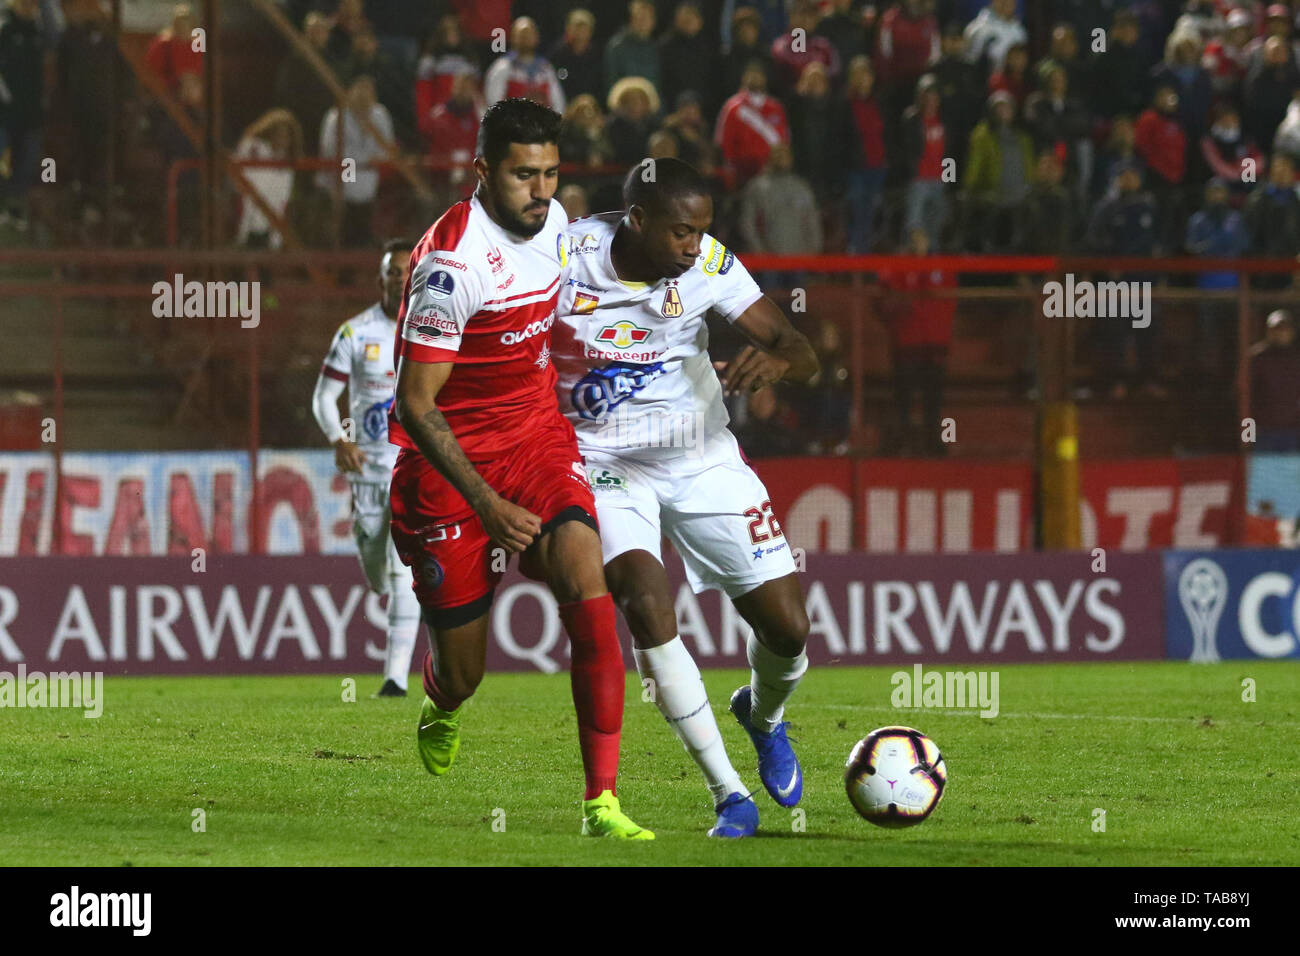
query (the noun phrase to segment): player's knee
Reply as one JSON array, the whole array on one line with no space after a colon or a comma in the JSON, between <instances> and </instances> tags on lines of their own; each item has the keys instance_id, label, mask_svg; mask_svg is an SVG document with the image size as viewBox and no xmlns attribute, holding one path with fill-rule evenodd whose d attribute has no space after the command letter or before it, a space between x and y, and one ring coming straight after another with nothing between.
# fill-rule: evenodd
<instances>
[{"instance_id":1,"label":"player's knee","mask_svg":"<svg viewBox=\"0 0 1300 956\"><path fill-rule=\"evenodd\" d=\"M634 581L616 595L616 601L633 635L642 641L648 640L653 645L665 643L676 635L676 616L670 597L656 589Z\"/></svg>"},{"instance_id":2,"label":"player's knee","mask_svg":"<svg viewBox=\"0 0 1300 956\"><path fill-rule=\"evenodd\" d=\"M440 673L436 674L437 687L441 694L446 698L458 701L464 701L472 697L481 681L483 676L481 671L476 673L462 670L453 670L446 674Z\"/></svg>"},{"instance_id":3,"label":"player's knee","mask_svg":"<svg viewBox=\"0 0 1300 956\"><path fill-rule=\"evenodd\" d=\"M781 607L780 611L763 631L765 642L773 652L785 657L796 657L805 650L810 624L805 608L799 602L788 602Z\"/></svg>"}]
</instances>

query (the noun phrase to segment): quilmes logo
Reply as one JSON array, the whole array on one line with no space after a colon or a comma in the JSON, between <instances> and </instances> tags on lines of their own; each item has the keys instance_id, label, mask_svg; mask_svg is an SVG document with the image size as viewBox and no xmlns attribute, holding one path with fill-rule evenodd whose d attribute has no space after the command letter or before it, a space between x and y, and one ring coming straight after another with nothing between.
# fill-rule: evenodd
<instances>
[{"instance_id":1,"label":"quilmes logo","mask_svg":"<svg viewBox=\"0 0 1300 956\"><path fill-rule=\"evenodd\" d=\"M594 340L599 343L606 343L620 349L625 349L644 342L651 334L650 330L642 328L627 320L623 320L602 328L596 333Z\"/></svg>"},{"instance_id":2,"label":"quilmes logo","mask_svg":"<svg viewBox=\"0 0 1300 956\"><path fill-rule=\"evenodd\" d=\"M614 363L603 368L590 370L572 389L571 398L574 407L582 418L589 421L597 421L645 387L664 372L662 362L643 365L624 363Z\"/></svg>"},{"instance_id":3,"label":"quilmes logo","mask_svg":"<svg viewBox=\"0 0 1300 956\"><path fill-rule=\"evenodd\" d=\"M50 926L70 928L83 927L131 927L134 936L148 936L151 931L151 892L120 893L82 893L77 885L73 885L68 893L56 893L51 898Z\"/></svg>"},{"instance_id":4,"label":"quilmes logo","mask_svg":"<svg viewBox=\"0 0 1300 956\"><path fill-rule=\"evenodd\" d=\"M1125 281L1104 282L1076 281L1073 273L1065 275L1065 282L1049 281L1043 285L1043 314L1049 318L1129 318L1133 328L1147 328L1151 323L1151 282Z\"/></svg>"}]
</instances>

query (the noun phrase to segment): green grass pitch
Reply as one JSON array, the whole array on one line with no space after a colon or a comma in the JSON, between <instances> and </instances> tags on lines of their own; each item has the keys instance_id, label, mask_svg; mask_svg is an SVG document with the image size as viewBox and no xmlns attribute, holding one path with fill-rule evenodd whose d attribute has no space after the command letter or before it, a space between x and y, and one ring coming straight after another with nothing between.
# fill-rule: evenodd
<instances>
[{"instance_id":1,"label":"green grass pitch","mask_svg":"<svg viewBox=\"0 0 1300 956\"><path fill-rule=\"evenodd\" d=\"M0 709L0 863L12 865L892 865L1272 865L1300 863L1300 749L1300 668L1293 662L1238 661L1200 667L1179 662L999 667L1001 714L994 720L954 711L892 709L891 668L816 667L805 679L788 713L805 773L802 828L760 790L752 747L724 706L746 674L712 670L704 675L730 754L748 785L759 789L760 837L735 842L706 839L713 815L701 776L630 672L620 792L627 812L659 835L653 843L624 844L579 837L581 772L567 675L488 675L464 716L461 756L447 778L427 776L413 747L419 692L404 700L371 699L378 677L357 676L356 703L343 702L343 676L156 678L106 678L104 715L92 720L72 710ZM925 824L906 831L883 831L858 818L844 797L842 765L854 742L873 728L894 722L916 726L940 743L951 777L943 803ZM1254 679L1257 702L1242 701L1245 678ZM1094 809L1105 809L1105 832L1094 831Z\"/></svg>"}]
</instances>

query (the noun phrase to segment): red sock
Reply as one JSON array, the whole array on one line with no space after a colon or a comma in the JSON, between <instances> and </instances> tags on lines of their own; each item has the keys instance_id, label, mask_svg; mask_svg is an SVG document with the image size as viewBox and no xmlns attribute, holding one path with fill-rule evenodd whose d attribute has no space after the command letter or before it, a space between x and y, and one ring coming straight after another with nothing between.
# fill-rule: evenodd
<instances>
[{"instance_id":1,"label":"red sock","mask_svg":"<svg viewBox=\"0 0 1300 956\"><path fill-rule=\"evenodd\" d=\"M423 685L426 694L441 711L454 711L464 701L446 696L437 685L433 671L433 660L431 652L426 650L423 666Z\"/></svg>"},{"instance_id":2,"label":"red sock","mask_svg":"<svg viewBox=\"0 0 1300 956\"><path fill-rule=\"evenodd\" d=\"M615 795L625 687L625 667L617 635L615 606L609 594L598 597L561 605L558 611L571 641L571 687L579 728L579 738L586 780L585 799L592 799L607 789Z\"/></svg>"}]
</instances>

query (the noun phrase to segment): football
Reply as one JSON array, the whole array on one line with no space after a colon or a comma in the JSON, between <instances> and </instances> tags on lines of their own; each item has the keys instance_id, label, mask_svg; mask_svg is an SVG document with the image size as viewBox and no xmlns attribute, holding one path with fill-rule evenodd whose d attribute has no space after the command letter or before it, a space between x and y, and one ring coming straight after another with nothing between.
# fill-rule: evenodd
<instances>
[{"instance_id":1,"label":"football","mask_svg":"<svg viewBox=\"0 0 1300 956\"><path fill-rule=\"evenodd\" d=\"M933 812L942 798L947 780L946 766L938 746L920 731L904 726L886 726L873 731L855 745L846 763L845 784L849 800L860 815L871 823L888 828L903 828L920 824Z\"/></svg>"}]
</instances>

